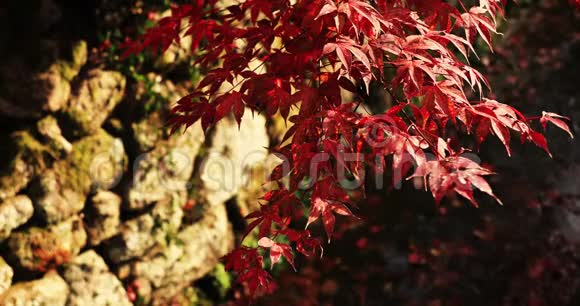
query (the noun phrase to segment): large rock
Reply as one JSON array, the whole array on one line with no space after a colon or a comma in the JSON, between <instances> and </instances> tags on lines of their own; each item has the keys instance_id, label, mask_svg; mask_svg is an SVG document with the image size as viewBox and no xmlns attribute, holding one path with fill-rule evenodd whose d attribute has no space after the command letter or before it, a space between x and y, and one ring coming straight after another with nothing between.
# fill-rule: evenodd
<instances>
[{"instance_id":1,"label":"large rock","mask_svg":"<svg viewBox=\"0 0 580 306\"><path fill-rule=\"evenodd\" d=\"M114 186L120 179L126 167L127 161L123 144L120 139L113 138L101 129L93 135L84 138L74 143L71 152L66 159L56 162L51 170L44 172L32 186L32 197L36 208L48 223L54 223L65 219L77 213L83 209L86 200L86 196L91 190L106 189Z\"/></svg>"},{"instance_id":2,"label":"large rock","mask_svg":"<svg viewBox=\"0 0 580 306\"><path fill-rule=\"evenodd\" d=\"M155 146L163 137L165 133L163 128L166 121L164 121L162 116L161 116L160 112L153 112L145 117L144 119L133 123L131 126L138 152L146 152L152 150Z\"/></svg>"},{"instance_id":3,"label":"large rock","mask_svg":"<svg viewBox=\"0 0 580 306\"><path fill-rule=\"evenodd\" d=\"M86 210L85 223L88 236L89 244L94 246L100 244L102 241L112 237L118 233L120 221L120 208L122 199L114 193L107 191L98 191L91 199Z\"/></svg>"},{"instance_id":4,"label":"large rock","mask_svg":"<svg viewBox=\"0 0 580 306\"><path fill-rule=\"evenodd\" d=\"M9 160L1 166L0 175L0 200L12 197L29 184L35 174L39 173L52 164L61 155L36 137L34 131L17 131L11 135L11 142L9 146L10 155L5 159Z\"/></svg>"},{"instance_id":5,"label":"large rock","mask_svg":"<svg viewBox=\"0 0 580 306\"><path fill-rule=\"evenodd\" d=\"M29 184L34 174L34 166L28 163L22 155L21 155L8 162L7 167L0 172L0 200L12 197Z\"/></svg>"},{"instance_id":6,"label":"large rock","mask_svg":"<svg viewBox=\"0 0 580 306\"><path fill-rule=\"evenodd\" d=\"M67 302L67 306L128 306L132 305L122 284L109 270L103 259L94 251L90 250L81 254L68 264L63 271L62 275L64 279L68 284L70 289L70 294Z\"/></svg>"},{"instance_id":7,"label":"large rock","mask_svg":"<svg viewBox=\"0 0 580 306\"><path fill-rule=\"evenodd\" d=\"M121 227L121 233L110 240L107 245L106 250L108 257L112 262L119 263L142 256L153 249L160 248L164 248L176 235L182 222L183 214L182 206L185 201L185 193L174 194L173 198L159 202L153 208L151 212L127 221Z\"/></svg>"},{"instance_id":8,"label":"large rock","mask_svg":"<svg viewBox=\"0 0 580 306\"><path fill-rule=\"evenodd\" d=\"M202 220L181 230L176 237L166 248L151 252L145 257L128 264L129 274L124 277L134 278L146 286L151 286L153 305L167 305L172 297L179 293L182 289L212 270L222 256L226 254L232 249L234 240L231 226L227 218L227 214L224 204L208 208Z\"/></svg>"},{"instance_id":9,"label":"large rock","mask_svg":"<svg viewBox=\"0 0 580 306\"><path fill-rule=\"evenodd\" d=\"M2 257L0 257L0 295L6 291L10 286L12 284L12 280L14 273L12 268L6 263Z\"/></svg>"},{"instance_id":10,"label":"large rock","mask_svg":"<svg viewBox=\"0 0 580 306\"><path fill-rule=\"evenodd\" d=\"M86 61L87 55L86 43L82 41L75 43L65 53L55 41L41 41L35 54L28 57L18 54L4 60L0 69L0 115L16 118L33 118L38 117L44 112L54 112L60 110L69 98L71 91L70 82L77 74Z\"/></svg>"},{"instance_id":11,"label":"large rock","mask_svg":"<svg viewBox=\"0 0 580 306\"><path fill-rule=\"evenodd\" d=\"M246 110L239 129L236 120L230 117L222 120L217 124L210 140L211 145L203 159L199 173L202 185L200 189L200 195L209 205L219 205L231 198L244 186L250 181L250 169L261 163L265 162L268 156L269 139L266 129L266 121L264 117L259 115L253 116L250 111Z\"/></svg>"},{"instance_id":12,"label":"large rock","mask_svg":"<svg viewBox=\"0 0 580 306\"><path fill-rule=\"evenodd\" d=\"M10 139L10 143L6 145L8 154L6 157L7 162L0 167L0 200L16 195L22 189L27 186L33 177L52 165L57 160L65 157L67 153L71 150L71 145L62 135L55 118L48 116L37 122L37 129L23 130L12 133Z\"/></svg>"},{"instance_id":13,"label":"large rock","mask_svg":"<svg viewBox=\"0 0 580 306\"><path fill-rule=\"evenodd\" d=\"M175 193L183 193L187 191L189 182L192 175L195 158L204 140L204 136L199 123L190 127L185 133L181 133L157 144L153 150L147 153L140 155L135 162L134 169L132 186L128 189L128 209L141 209L160 201L170 199Z\"/></svg>"},{"instance_id":14,"label":"large rock","mask_svg":"<svg viewBox=\"0 0 580 306\"><path fill-rule=\"evenodd\" d=\"M28 221L32 217L34 210L31 199L24 195L20 195L6 200L0 204L0 241L6 239L14 229Z\"/></svg>"},{"instance_id":15,"label":"large rock","mask_svg":"<svg viewBox=\"0 0 580 306\"><path fill-rule=\"evenodd\" d=\"M169 80L163 80L161 76L151 73L147 75L148 83L154 84L150 87L144 82L138 82L135 86L135 100L134 102L139 119L132 123L131 127L138 152L147 152L154 148L158 141L169 139L169 130L166 123L170 116L171 106L182 97L189 93L185 88L176 85Z\"/></svg>"},{"instance_id":16,"label":"large rock","mask_svg":"<svg viewBox=\"0 0 580 306\"><path fill-rule=\"evenodd\" d=\"M37 212L47 223L52 224L59 222L80 212L84 206L86 198L84 194L66 186L68 183L65 177L61 177L57 172L51 169L45 171L43 175L38 178L32 185L32 195Z\"/></svg>"},{"instance_id":17,"label":"large rock","mask_svg":"<svg viewBox=\"0 0 580 306\"><path fill-rule=\"evenodd\" d=\"M33 271L44 271L67 262L77 254L86 243L86 237L81 218L74 217L58 224L53 225L46 228L33 227L21 232L16 232L12 234L8 240L8 246L11 252L10 254L15 257L18 265L23 268Z\"/></svg>"},{"instance_id":18,"label":"large rock","mask_svg":"<svg viewBox=\"0 0 580 306\"><path fill-rule=\"evenodd\" d=\"M74 88L72 96L63 111L68 122L72 123L76 133L83 135L96 133L118 103L122 100L124 94L126 79L120 72L112 71L106 71L98 69L93 69L87 73L86 77Z\"/></svg>"},{"instance_id":19,"label":"large rock","mask_svg":"<svg viewBox=\"0 0 580 306\"><path fill-rule=\"evenodd\" d=\"M41 279L33 281L20 283L9 288L5 293L0 296L0 305L7 306L65 306L68 297L69 289L65 281L55 272L49 272Z\"/></svg>"}]
</instances>

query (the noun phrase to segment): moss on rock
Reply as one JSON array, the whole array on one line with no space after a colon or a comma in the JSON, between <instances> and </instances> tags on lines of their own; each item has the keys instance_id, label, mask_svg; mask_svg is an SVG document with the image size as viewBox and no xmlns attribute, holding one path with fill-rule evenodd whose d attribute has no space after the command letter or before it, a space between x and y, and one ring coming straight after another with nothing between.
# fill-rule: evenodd
<instances>
[{"instance_id":1,"label":"moss on rock","mask_svg":"<svg viewBox=\"0 0 580 306\"><path fill-rule=\"evenodd\" d=\"M11 138L10 151L12 152L8 158L9 162L6 165L0 172L0 200L15 196L21 189L27 186L35 174L39 173L52 164L52 162L60 156L59 152L38 140L31 131L19 131L12 134Z\"/></svg>"},{"instance_id":2,"label":"moss on rock","mask_svg":"<svg viewBox=\"0 0 580 306\"><path fill-rule=\"evenodd\" d=\"M70 82L77 76L80 70L85 64L87 60L87 54L88 54L86 41L81 40L74 43L71 49L70 59L66 60L61 60L57 61L60 72L64 79Z\"/></svg>"},{"instance_id":3,"label":"moss on rock","mask_svg":"<svg viewBox=\"0 0 580 306\"><path fill-rule=\"evenodd\" d=\"M55 223L65 219L79 212L83 209L87 196L92 190L107 189L111 187L119 180L126 168L127 160L122 142L118 139L112 137L101 129L95 134L81 139L73 144L71 151L67 158L54 163L53 167L38 178L32 186L32 195L35 206L48 223Z\"/></svg>"},{"instance_id":4,"label":"moss on rock","mask_svg":"<svg viewBox=\"0 0 580 306\"><path fill-rule=\"evenodd\" d=\"M52 116L47 116L37 122L36 127L38 132L43 139L46 144L49 148L51 152L58 155L59 158L63 157L71 151L72 147L71 143L67 139L63 137L62 132L59 126L56 118Z\"/></svg>"}]
</instances>

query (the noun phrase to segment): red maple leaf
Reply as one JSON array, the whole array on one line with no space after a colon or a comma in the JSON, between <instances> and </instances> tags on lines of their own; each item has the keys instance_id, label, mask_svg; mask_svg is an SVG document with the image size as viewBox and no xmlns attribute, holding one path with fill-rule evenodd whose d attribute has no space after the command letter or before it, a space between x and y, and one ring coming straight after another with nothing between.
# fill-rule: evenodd
<instances>
[{"instance_id":1,"label":"red maple leaf","mask_svg":"<svg viewBox=\"0 0 580 306\"><path fill-rule=\"evenodd\" d=\"M233 112L235 118L238 124L238 128L240 126L242 117L244 113L244 109L245 105L242 96L239 92L231 92L222 95L217 98L214 102L217 106L216 105L215 117L215 121L218 121L227 115L228 113Z\"/></svg>"},{"instance_id":2,"label":"red maple leaf","mask_svg":"<svg viewBox=\"0 0 580 306\"><path fill-rule=\"evenodd\" d=\"M284 257L291 266L296 270L294 266L294 255L291 248L288 244L274 242L274 241L267 237L261 237L257 244L261 247L269 249L271 265L271 268L280 261L281 257Z\"/></svg>"},{"instance_id":3,"label":"red maple leaf","mask_svg":"<svg viewBox=\"0 0 580 306\"><path fill-rule=\"evenodd\" d=\"M321 217L329 242L331 239L335 223L335 213L344 216L354 216L350 210L345 204L349 202L349 198L345 191L339 186L335 185L332 179L329 178L316 182L311 198L311 207L310 212L306 226L307 227Z\"/></svg>"},{"instance_id":4,"label":"red maple leaf","mask_svg":"<svg viewBox=\"0 0 580 306\"><path fill-rule=\"evenodd\" d=\"M540 119L540 122L544 128L545 129L548 122L549 122L555 125L559 128L565 131L569 134L571 138L575 138L574 137L568 125L562 120L560 119L565 119L569 120L569 118L554 113L548 112L542 112L542 115Z\"/></svg>"}]
</instances>

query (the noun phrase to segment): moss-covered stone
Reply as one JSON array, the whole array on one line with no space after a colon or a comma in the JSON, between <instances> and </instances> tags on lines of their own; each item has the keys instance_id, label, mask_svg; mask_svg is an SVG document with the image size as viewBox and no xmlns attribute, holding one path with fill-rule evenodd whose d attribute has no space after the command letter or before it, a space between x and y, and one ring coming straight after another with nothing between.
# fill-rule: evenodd
<instances>
[{"instance_id":1,"label":"moss-covered stone","mask_svg":"<svg viewBox=\"0 0 580 306\"><path fill-rule=\"evenodd\" d=\"M131 126L135 141L139 152L146 152L154 148L157 142L158 142L162 139L164 135L164 131L163 127L164 123L159 113L156 112L144 118L146 119L131 124Z\"/></svg>"},{"instance_id":2,"label":"moss-covered stone","mask_svg":"<svg viewBox=\"0 0 580 306\"><path fill-rule=\"evenodd\" d=\"M31 185L32 190L31 195L34 201L34 205L39 215L49 224L54 224L74 215L82 210L86 199L85 194L76 191L62 184L62 177L51 169L46 171L34 181Z\"/></svg>"},{"instance_id":3,"label":"moss-covered stone","mask_svg":"<svg viewBox=\"0 0 580 306\"><path fill-rule=\"evenodd\" d=\"M6 158L10 161L0 171L0 200L15 196L21 189L27 186L35 174L39 173L51 164L60 154L49 146L43 143L36 138L31 131L19 131L12 134L10 147L11 154Z\"/></svg>"},{"instance_id":4,"label":"moss-covered stone","mask_svg":"<svg viewBox=\"0 0 580 306\"><path fill-rule=\"evenodd\" d=\"M71 49L70 59L66 60L61 60L57 61L60 72L64 79L70 82L77 76L80 70L85 64L87 60L87 54L88 54L86 41L82 40L74 43Z\"/></svg>"},{"instance_id":5,"label":"moss-covered stone","mask_svg":"<svg viewBox=\"0 0 580 306\"><path fill-rule=\"evenodd\" d=\"M0 200L6 199L15 195L22 189L28 185L33 176L34 171L33 167L28 163L20 156L10 161L6 169L1 172L0 181Z\"/></svg>"},{"instance_id":6,"label":"moss-covered stone","mask_svg":"<svg viewBox=\"0 0 580 306\"><path fill-rule=\"evenodd\" d=\"M62 132L55 117L51 116L46 116L46 117L38 121L36 125L39 135L43 138L44 142L54 154L58 154L59 158L63 157L67 154L72 150L72 145L67 139L63 137Z\"/></svg>"},{"instance_id":7,"label":"moss-covered stone","mask_svg":"<svg viewBox=\"0 0 580 306\"><path fill-rule=\"evenodd\" d=\"M82 220L76 216L60 223L45 228L33 227L21 232L13 233L8 240L8 245L12 256L14 256L19 266L32 271L45 271L69 261L77 254L86 243L87 237L82 224Z\"/></svg>"},{"instance_id":8,"label":"moss-covered stone","mask_svg":"<svg viewBox=\"0 0 580 306\"><path fill-rule=\"evenodd\" d=\"M39 170L44 168L48 165L47 161L50 159L56 159L59 157L58 153L54 151L48 146L40 141L29 131L20 131L13 134L13 137L17 154L23 156L21 157L34 166Z\"/></svg>"},{"instance_id":9,"label":"moss-covered stone","mask_svg":"<svg viewBox=\"0 0 580 306\"><path fill-rule=\"evenodd\" d=\"M56 164L54 168L57 173L65 178L63 182L74 190L86 194L93 188L100 189L108 189L119 180L127 166L127 157L125 153L123 142L119 138L114 138L101 129L98 129L95 134L81 139L73 144L73 148L69 156L65 162Z\"/></svg>"},{"instance_id":10,"label":"moss-covered stone","mask_svg":"<svg viewBox=\"0 0 580 306\"><path fill-rule=\"evenodd\" d=\"M117 183L126 168L127 160L122 142L118 139L112 137L100 129L96 134L81 139L73 144L71 151L67 158L54 163L52 169L46 171L32 184L31 193L35 206L40 215L49 223L55 223L63 220L81 211L86 201L86 196L91 190L108 189Z\"/></svg>"}]
</instances>

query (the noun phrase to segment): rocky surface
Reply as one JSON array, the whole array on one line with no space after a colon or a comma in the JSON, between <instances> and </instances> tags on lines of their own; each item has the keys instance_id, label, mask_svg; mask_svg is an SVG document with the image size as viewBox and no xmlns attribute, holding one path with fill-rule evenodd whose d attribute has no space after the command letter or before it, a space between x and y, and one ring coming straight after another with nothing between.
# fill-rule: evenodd
<instances>
[{"instance_id":1,"label":"rocky surface","mask_svg":"<svg viewBox=\"0 0 580 306\"><path fill-rule=\"evenodd\" d=\"M233 248L233 233L223 204L211 208L205 213L203 219L196 223L181 230L165 247L152 250L145 257L127 264L124 268L130 272L123 277L137 279L145 285L152 288L153 292L151 299L158 305L165 305L170 297L174 296L188 284L211 271L220 258Z\"/></svg>"},{"instance_id":2,"label":"rocky surface","mask_svg":"<svg viewBox=\"0 0 580 306\"><path fill-rule=\"evenodd\" d=\"M34 210L31 199L24 195L20 195L6 200L0 204L0 242L10 236L10 233L19 226L27 222L33 215Z\"/></svg>"},{"instance_id":3,"label":"rocky surface","mask_svg":"<svg viewBox=\"0 0 580 306\"><path fill-rule=\"evenodd\" d=\"M70 294L66 305L91 306L110 306L108 305L123 306L132 305L122 284L109 270L105 262L98 254L91 250L83 253L78 256L65 267L62 276L70 288Z\"/></svg>"},{"instance_id":4,"label":"rocky surface","mask_svg":"<svg viewBox=\"0 0 580 306\"><path fill-rule=\"evenodd\" d=\"M14 273L12 268L6 263L2 257L0 257L0 295L3 293L11 286Z\"/></svg>"},{"instance_id":5,"label":"rocky surface","mask_svg":"<svg viewBox=\"0 0 580 306\"><path fill-rule=\"evenodd\" d=\"M9 164L1 171L0 178L0 200L6 199L15 195L29 183L33 176L34 171L34 167L27 163L23 155L19 155L7 163Z\"/></svg>"},{"instance_id":6,"label":"rocky surface","mask_svg":"<svg viewBox=\"0 0 580 306\"><path fill-rule=\"evenodd\" d=\"M24 231L13 233L8 240L8 246L11 252L11 256L15 257L18 266L25 269L33 271L44 271L69 261L77 255L86 242L87 237L81 220L76 216L62 222L46 228L34 227L29 228Z\"/></svg>"},{"instance_id":7,"label":"rocky surface","mask_svg":"<svg viewBox=\"0 0 580 306\"><path fill-rule=\"evenodd\" d=\"M10 136L10 153L7 157L7 162L2 165L0 172L0 200L16 195L21 190L28 185L34 176L45 169L58 157L58 153L53 151L48 145L44 143L34 135L34 130L23 130L15 132Z\"/></svg>"},{"instance_id":8,"label":"rocky surface","mask_svg":"<svg viewBox=\"0 0 580 306\"><path fill-rule=\"evenodd\" d=\"M64 137L56 119L52 116L48 116L37 122L37 130L52 152L54 152L60 157L64 156L72 151L72 146L70 142Z\"/></svg>"},{"instance_id":9,"label":"rocky surface","mask_svg":"<svg viewBox=\"0 0 580 306\"><path fill-rule=\"evenodd\" d=\"M234 236L224 202L237 197L243 214L251 210L263 187L258 183L264 174L269 139L263 117L246 117L240 131L234 119L226 119L210 133L207 140L198 123L184 132L171 135L161 124L157 135L148 142L136 137L142 133L136 125L148 126L154 116L166 121L167 112L158 110L133 123L129 137L115 138L100 128L90 132L86 128L82 134L66 133L67 121L60 121L59 115L44 117L29 129L18 132L11 137L16 149L4 176L0 176L0 196L0 222L0 239L5 239L6 250L0 252L9 263L0 265L0 289L8 287L1 300L1 305L131 305L137 297L141 304L166 305L177 297L184 300L183 292L195 281L205 276L233 246ZM13 270L8 264L15 267L18 280L57 269L62 278L51 271L38 280L11 284ZM131 167L124 147L136 145L138 155L131 158ZM183 208L193 198L200 209ZM76 140L70 141L62 134L72 135ZM34 274L19 275L20 271L30 271Z\"/></svg>"},{"instance_id":10,"label":"rocky surface","mask_svg":"<svg viewBox=\"0 0 580 306\"><path fill-rule=\"evenodd\" d=\"M135 162L134 167L133 183L128 192L128 209L141 209L159 201L168 199L177 193L185 193L188 187L188 183L193 173L195 158L204 139L200 124L192 126L184 133L172 137L168 140L163 141L157 144L153 150L140 156Z\"/></svg>"},{"instance_id":11,"label":"rocky surface","mask_svg":"<svg viewBox=\"0 0 580 306\"><path fill-rule=\"evenodd\" d=\"M170 115L171 105L189 93L185 88L176 85L169 80L165 80L159 75L151 73L147 75L147 81L153 83L148 89L144 84L137 84L135 87L135 102L142 116L137 120L131 124L131 131L137 147L137 151L141 153L147 152L153 149L158 142L168 138L167 129L163 128Z\"/></svg>"},{"instance_id":12,"label":"rocky surface","mask_svg":"<svg viewBox=\"0 0 580 306\"><path fill-rule=\"evenodd\" d=\"M157 203L150 213L141 215L124 223L121 228L121 233L110 241L106 251L110 260L116 263L120 263L143 255L155 247L167 245L175 236L181 224L183 216L182 204L185 200L185 194Z\"/></svg>"},{"instance_id":13,"label":"rocky surface","mask_svg":"<svg viewBox=\"0 0 580 306\"><path fill-rule=\"evenodd\" d=\"M123 97L126 82L125 78L121 73L114 71L106 71L98 69L94 69L89 71L73 90L73 94L64 108L63 112L67 120L73 124L75 133L80 134L92 134L98 131L101 126L115 107Z\"/></svg>"},{"instance_id":14,"label":"rocky surface","mask_svg":"<svg viewBox=\"0 0 580 306\"><path fill-rule=\"evenodd\" d=\"M68 298L69 288L65 281L55 272L51 271L42 278L38 280L19 283L12 286L0 296L0 305L9 306L39 305L40 306L65 306Z\"/></svg>"},{"instance_id":15,"label":"rocky surface","mask_svg":"<svg viewBox=\"0 0 580 306\"><path fill-rule=\"evenodd\" d=\"M89 245L99 245L102 241L112 237L117 234L119 230L122 198L115 194L109 191L98 191L91 199L86 210L85 220L85 227L87 232Z\"/></svg>"},{"instance_id":16,"label":"rocky surface","mask_svg":"<svg viewBox=\"0 0 580 306\"><path fill-rule=\"evenodd\" d=\"M250 110L246 110L239 129L236 120L230 117L223 119L216 125L215 130L210 140L211 144L200 168L200 177L202 184L201 195L209 205L218 205L225 202L239 192L242 186L247 186L250 178L250 170L255 166L265 162L268 156L269 137L265 129L266 121L263 116L253 116Z\"/></svg>"},{"instance_id":17,"label":"rocky surface","mask_svg":"<svg viewBox=\"0 0 580 306\"><path fill-rule=\"evenodd\" d=\"M49 223L58 222L75 214L83 209L87 194L94 189L106 188L118 181L123 174L127 162L122 141L112 137L100 129L96 134L83 138L72 145L72 150L68 157L55 163L53 167L38 177L32 187L33 200L38 213Z\"/></svg>"}]
</instances>

